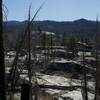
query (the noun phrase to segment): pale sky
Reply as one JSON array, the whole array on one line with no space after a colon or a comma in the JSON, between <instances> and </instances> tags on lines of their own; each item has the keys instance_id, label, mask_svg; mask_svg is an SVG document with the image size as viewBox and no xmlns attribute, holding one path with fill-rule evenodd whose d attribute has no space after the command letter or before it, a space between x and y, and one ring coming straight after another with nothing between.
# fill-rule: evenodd
<instances>
[{"instance_id":1,"label":"pale sky","mask_svg":"<svg viewBox=\"0 0 100 100\"><path fill-rule=\"evenodd\" d=\"M38 17L37 15L36 20L47 20L64 21L69 21L76 20L82 18L88 19L91 20L95 20L98 12L99 14L100 12L100 0L47 0L47 1L41 10L38 14ZM4 0L4 3L8 10L8 20L13 20L22 21L27 19L28 13L28 9L30 4L32 4L31 15L32 17L36 11L42 3L45 0Z\"/></svg>"}]
</instances>

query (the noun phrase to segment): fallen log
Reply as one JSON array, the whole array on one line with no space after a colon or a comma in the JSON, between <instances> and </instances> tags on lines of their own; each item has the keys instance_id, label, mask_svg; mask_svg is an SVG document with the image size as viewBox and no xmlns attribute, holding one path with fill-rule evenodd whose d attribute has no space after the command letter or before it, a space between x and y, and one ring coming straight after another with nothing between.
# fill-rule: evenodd
<instances>
[{"instance_id":1,"label":"fallen log","mask_svg":"<svg viewBox=\"0 0 100 100\"><path fill-rule=\"evenodd\" d=\"M39 84L38 87L41 88L47 88L52 89L65 90L73 90L78 88L82 88L82 86L61 86L53 85L49 85ZM33 88L34 88L34 87L33 86Z\"/></svg>"},{"instance_id":2,"label":"fallen log","mask_svg":"<svg viewBox=\"0 0 100 100\"><path fill-rule=\"evenodd\" d=\"M75 89L79 88L81 89L85 87L81 86L77 86L79 85L75 86L61 86L53 85L49 85L39 84L38 87L41 88L56 89L59 90L77 90ZM88 91L94 94L94 90L89 88L87 88Z\"/></svg>"}]
</instances>

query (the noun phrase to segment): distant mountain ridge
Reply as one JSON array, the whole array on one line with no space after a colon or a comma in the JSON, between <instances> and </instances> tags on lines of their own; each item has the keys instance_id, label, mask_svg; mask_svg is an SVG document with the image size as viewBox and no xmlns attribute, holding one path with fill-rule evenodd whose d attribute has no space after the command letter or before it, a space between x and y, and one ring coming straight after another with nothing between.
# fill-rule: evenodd
<instances>
[{"instance_id":1,"label":"distant mountain ridge","mask_svg":"<svg viewBox=\"0 0 100 100\"><path fill-rule=\"evenodd\" d=\"M47 31L58 33L65 33L63 32L68 33L72 33L74 32L81 33L81 30L83 33L83 31L87 33L90 33L91 34L95 32L96 22L94 21L92 21L84 19L78 19L80 20L70 21L61 21L63 22L51 21L47 20L43 21L34 21L33 28L33 30L35 30L39 27L42 29L40 30ZM23 22L17 21L6 21L8 22L4 22L6 29L7 30L13 30L13 28L18 30L22 28L24 28L26 21L21 21Z\"/></svg>"},{"instance_id":2,"label":"distant mountain ridge","mask_svg":"<svg viewBox=\"0 0 100 100\"><path fill-rule=\"evenodd\" d=\"M39 28L44 31L46 31L53 32L57 34L61 34L66 33L68 35L72 35L78 37L85 37L94 38L96 31L96 21L93 21L85 19L81 18L83 19L80 19L72 21L52 21L48 20L40 21L34 21L32 28L33 30L37 30ZM15 43L15 41L18 37L18 34L21 34L25 28L26 24L24 24L28 21L6 21L8 22L4 22L4 29L5 35L4 37L9 41L12 43L13 40ZM100 22L98 22L99 23L100 25Z\"/></svg>"}]
</instances>

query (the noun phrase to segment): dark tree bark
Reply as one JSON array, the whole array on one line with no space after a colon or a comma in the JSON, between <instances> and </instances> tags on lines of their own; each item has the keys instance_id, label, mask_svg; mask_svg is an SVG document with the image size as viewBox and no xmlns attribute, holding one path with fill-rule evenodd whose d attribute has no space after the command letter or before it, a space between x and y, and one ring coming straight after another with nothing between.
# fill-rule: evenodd
<instances>
[{"instance_id":1,"label":"dark tree bark","mask_svg":"<svg viewBox=\"0 0 100 100\"><path fill-rule=\"evenodd\" d=\"M100 66L100 62L97 66L96 71L96 88L95 92L96 90L95 95L95 100L100 100L100 68L99 64Z\"/></svg>"},{"instance_id":2,"label":"dark tree bark","mask_svg":"<svg viewBox=\"0 0 100 100\"><path fill-rule=\"evenodd\" d=\"M29 84L24 83L23 85L22 83L21 90L21 100L30 100L30 88L31 88Z\"/></svg>"},{"instance_id":3,"label":"dark tree bark","mask_svg":"<svg viewBox=\"0 0 100 100\"><path fill-rule=\"evenodd\" d=\"M4 54L3 41L3 20L2 7L2 0L0 0L0 100L6 100L5 86L5 71L4 58Z\"/></svg>"},{"instance_id":4,"label":"dark tree bark","mask_svg":"<svg viewBox=\"0 0 100 100\"><path fill-rule=\"evenodd\" d=\"M84 74L83 78L84 76L83 81L83 100L88 100L88 95L87 82L87 73L85 67L85 49L83 45L83 76ZM81 42L84 43L84 41Z\"/></svg>"},{"instance_id":5,"label":"dark tree bark","mask_svg":"<svg viewBox=\"0 0 100 100\"><path fill-rule=\"evenodd\" d=\"M96 80L95 95L95 100L100 100L100 64L98 54L98 47L100 44L100 36L99 32L100 30L99 29L98 16L97 14L96 25L96 39L95 43L96 41L95 47L96 45L96 78L95 76Z\"/></svg>"}]
</instances>

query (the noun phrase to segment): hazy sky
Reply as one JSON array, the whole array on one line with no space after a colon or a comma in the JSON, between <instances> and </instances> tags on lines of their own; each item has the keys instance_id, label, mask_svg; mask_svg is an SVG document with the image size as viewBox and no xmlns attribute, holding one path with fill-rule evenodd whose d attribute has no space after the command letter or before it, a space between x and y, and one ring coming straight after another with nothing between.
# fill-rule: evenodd
<instances>
[{"instance_id":1,"label":"hazy sky","mask_svg":"<svg viewBox=\"0 0 100 100\"><path fill-rule=\"evenodd\" d=\"M65 21L69 21L78 19L83 18L85 18L91 20L95 20L96 18L97 13L100 13L100 0L47 0L47 1L41 10L36 18L36 20L48 20ZM44 0L4 0L4 4L5 4L8 10L8 20L15 20L22 21L26 19L27 19L29 5L32 4L31 15L32 17L36 11Z\"/></svg>"}]
</instances>

